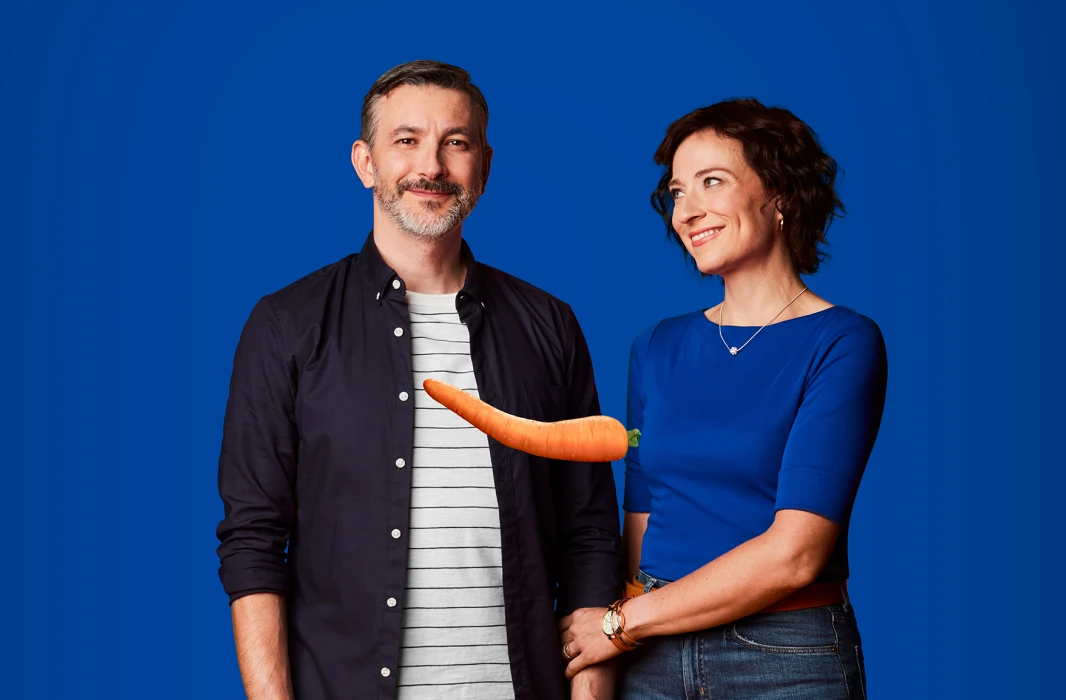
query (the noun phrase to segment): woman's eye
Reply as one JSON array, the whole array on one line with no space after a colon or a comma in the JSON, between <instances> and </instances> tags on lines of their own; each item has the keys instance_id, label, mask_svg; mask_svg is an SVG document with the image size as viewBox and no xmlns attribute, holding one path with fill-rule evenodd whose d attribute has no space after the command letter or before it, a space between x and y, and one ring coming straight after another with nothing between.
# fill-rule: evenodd
<instances>
[{"instance_id":1,"label":"woman's eye","mask_svg":"<svg viewBox=\"0 0 1066 700\"><path fill-rule=\"evenodd\" d=\"M709 176L704 179L703 183L705 187L710 187L721 182L721 179L713 176Z\"/></svg>"},{"instance_id":2,"label":"woman's eye","mask_svg":"<svg viewBox=\"0 0 1066 700\"><path fill-rule=\"evenodd\" d=\"M679 190L670 190L670 195L672 199L677 199L682 196L683 196L684 193Z\"/></svg>"}]
</instances>

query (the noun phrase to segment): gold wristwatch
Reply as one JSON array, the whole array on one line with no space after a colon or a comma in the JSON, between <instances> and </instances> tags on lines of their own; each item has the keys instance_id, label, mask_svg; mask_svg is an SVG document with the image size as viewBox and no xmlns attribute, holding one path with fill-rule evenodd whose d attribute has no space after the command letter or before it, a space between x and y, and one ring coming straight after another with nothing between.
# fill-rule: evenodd
<instances>
[{"instance_id":1,"label":"gold wristwatch","mask_svg":"<svg viewBox=\"0 0 1066 700\"><path fill-rule=\"evenodd\" d=\"M641 644L633 639L625 632L625 616L621 609L626 600L622 599L609 606L602 619L602 631L620 651L631 651Z\"/></svg>"}]
</instances>

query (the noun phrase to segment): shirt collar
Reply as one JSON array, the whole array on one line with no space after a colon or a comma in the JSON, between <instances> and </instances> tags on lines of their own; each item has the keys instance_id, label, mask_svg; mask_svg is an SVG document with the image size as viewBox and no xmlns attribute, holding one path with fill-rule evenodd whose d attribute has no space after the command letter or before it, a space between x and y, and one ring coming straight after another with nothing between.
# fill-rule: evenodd
<instances>
[{"instance_id":1,"label":"shirt collar","mask_svg":"<svg viewBox=\"0 0 1066 700\"><path fill-rule=\"evenodd\" d=\"M366 279L375 293L378 301L384 300L390 294L397 294L402 298L406 291L406 284L384 260L377 248L371 230L359 254L357 264L363 269ZM484 275L475 259L471 250L466 241L461 240L461 255L466 267L466 276L460 296L468 296L484 305L482 298L483 279ZM394 281L400 284L394 285Z\"/></svg>"}]
</instances>

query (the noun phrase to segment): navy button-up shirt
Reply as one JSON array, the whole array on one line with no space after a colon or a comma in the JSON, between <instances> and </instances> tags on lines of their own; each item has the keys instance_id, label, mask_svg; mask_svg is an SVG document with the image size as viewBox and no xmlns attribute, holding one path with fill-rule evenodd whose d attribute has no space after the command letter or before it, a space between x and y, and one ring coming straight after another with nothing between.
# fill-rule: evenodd
<instances>
[{"instance_id":1,"label":"navy button-up shirt","mask_svg":"<svg viewBox=\"0 0 1066 700\"><path fill-rule=\"evenodd\" d=\"M256 592L284 593L288 605L290 663L297 700L395 698L406 570L406 538L411 497L411 470L398 467L412 460L414 392L405 284L379 255L371 234L361 252L328 266L259 301L245 325L235 354L219 468L219 487L226 514L218 528L221 581L231 600ZM488 439L500 517L506 631L512 677L517 699L552 700L568 696L555 618L581 607L608 605L619 597L621 587L619 521L611 464L557 462L530 456ZM456 298L459 316L469 329L472 364L481 399L501 410L531 419L555 421L600 413L591 360L582 332L569 306L537 288L474 260L465 242L466 282Z\"/></svg>"}]
</instances>

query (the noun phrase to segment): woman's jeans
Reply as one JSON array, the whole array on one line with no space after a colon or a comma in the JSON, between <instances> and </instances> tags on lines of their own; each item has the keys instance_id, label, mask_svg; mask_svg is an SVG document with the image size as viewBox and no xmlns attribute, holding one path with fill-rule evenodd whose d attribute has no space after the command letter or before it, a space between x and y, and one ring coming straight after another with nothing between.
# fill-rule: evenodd
<instances>
[{"instance_id":1,"label":"woman's jeans","mask_svg":"<svg viewBox=\"0 0 1066 700\"><path fill-rule=\"evenodd\" d=\"M853 700L866 698L861 641L850 600L842 604L791 611L756 614L721 626L693 633L647 639L640 648L622 655L621 700ZM667 583L640 573L637 577L647 590Z\"/></svg>"}]
</instances>

